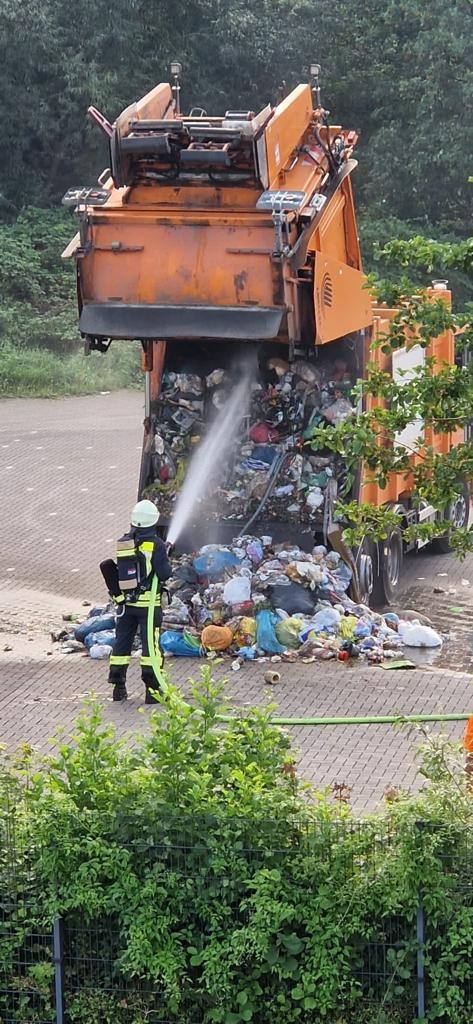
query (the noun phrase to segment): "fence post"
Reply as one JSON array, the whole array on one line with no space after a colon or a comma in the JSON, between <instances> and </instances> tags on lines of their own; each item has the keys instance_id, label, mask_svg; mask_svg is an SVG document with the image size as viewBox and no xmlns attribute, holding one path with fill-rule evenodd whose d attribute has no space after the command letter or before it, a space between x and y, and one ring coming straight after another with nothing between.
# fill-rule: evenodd
<instances>
[{"instance_id":1,"label":"fence post","mask_svg":"<svg viewBox=\"0 0 473 1024\"><path fill-rule=\"evenodd\" d=\"M417 1016L419 1020L425 1019L425 966L424 953L425 931L425 925L424 910L422 904L417 908L417 942L418 946L417 955Z\"/></svg>"},{"instance_id":2,"label":"fence post","mask_svg":"<svg viewBox=\"0 0 473 1024\"><path fill-rule=\"evenodd\" d=\"M425 1015L425 916L423 902L423 895L422 888L419 886L419 894L416 921L417 961L417 1016L418 1020L425 1020ZM418 829L419 839L422 836L425 824L423 821L416 821L416 828Z\"/></svg>"},{"instance_id":3,"label":"fence post","mask_svg":"<svg viewBox=\"0 0 473 1024\"><path fill-rule=\"evenodd\" d=\"M64 1003L63 980L63 932L61 919L57 918L54 922L53 931L53 955L55 975L55 998L56 1024L64 1024Z\"/></svg>"}]
</instances>

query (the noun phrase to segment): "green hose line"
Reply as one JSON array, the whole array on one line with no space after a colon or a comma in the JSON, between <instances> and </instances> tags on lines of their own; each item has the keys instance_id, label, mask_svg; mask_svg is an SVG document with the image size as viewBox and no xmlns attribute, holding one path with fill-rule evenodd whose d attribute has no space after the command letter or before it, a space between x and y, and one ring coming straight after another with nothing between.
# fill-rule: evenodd
<instances>
[{"instance_id":1,"label":"green hose line","mask_svg":"<svg viewBox=\"0 0 473 1024\"><path fill-rule=\"evenodd\" d=\"M167 689L167 684L162 671L162 667L156 653L154 619L154 613L156 606L156 600L158 585L158 578L154 573L151 587L147 621L147 636L150 659L154 674L161 692L165 693Z\"/></svg>"},{"instance_id":2,"label":"green hose line","mask_svg":"<svg viewBox=\"0 0 473 1024\"><path fill-rule=\"evenodd\" d=\"M275 717L270 719L272 724L283 726L322 726L339 725L350 726L354 725L389 724L458 721L467 721L472 715L465 713L439 714L397 715L354 717L311 717L297 718ZM218 720L226 722L242 720L244 716L221 715Z\"/></svg>"},{"instance_id":3,"label":"green hose line","mask_svg":"<svg viewBox=\"0 0 473 1024\"><path fill-rule=\"evenodd\" d=\"M460 721L467 721L473 714L463 713L439 714L395 715L356 717L275 717L270 720L273 724L281 726L326 726L335 725L345 726L379 724L388 724ZM147 637L151 663L157 683L163 694L167 689L167 683L163 674L162 667L156 653L154 621L154 615L158 585L158 579L155 574L152 581L147 620ZM218 715L219 721L228 722L243 720L245 716L227 715Z\"/></svg>"}]
</instances>

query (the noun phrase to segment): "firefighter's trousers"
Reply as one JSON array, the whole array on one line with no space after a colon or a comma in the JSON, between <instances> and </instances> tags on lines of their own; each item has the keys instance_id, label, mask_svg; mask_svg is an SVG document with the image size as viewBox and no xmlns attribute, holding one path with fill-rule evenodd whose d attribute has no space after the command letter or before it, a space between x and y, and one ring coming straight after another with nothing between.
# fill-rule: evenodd
<instances>
[{"instance_id":1,"label":"firefighter's trousers","mask_svg":"<svg viewBox=\"0 0 473 1024\"><path fill-rule=\"evenodd\" d=\"M142 679L147 688L158 689L158 684L152 667L147 635L147 628L148 608L129 605L125 605L123 613L117 617L116 628L116 636L113 653L110 657L109 684L125 684L127 671L131 658L132 643L139 628L141 636L142 653L140 661ZM163 660L159 642L160 629L162 621L162 608L156 608L154 612L155 647L157 660L162 667Z\"/></svg>"}]
</instances>

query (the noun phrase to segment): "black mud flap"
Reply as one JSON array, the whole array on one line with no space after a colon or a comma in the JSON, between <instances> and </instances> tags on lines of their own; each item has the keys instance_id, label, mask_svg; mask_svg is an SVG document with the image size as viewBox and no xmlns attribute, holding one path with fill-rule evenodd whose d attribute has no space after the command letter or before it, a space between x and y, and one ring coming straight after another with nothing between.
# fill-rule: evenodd
<instances>
[{"instance_id":1,"label":"black mud flap","mask_svg":"<svg viewBox=\"0 0 473 1024\"><path fill-rule=\"evenodd\" d=\"M111 303L85 303L80 316L80 329L83 334L95 337L118 339L202 339L249 340L272 339L278 336L285 311L280 307L235 307L154 305Z\"/></svg>"}]
</instances>

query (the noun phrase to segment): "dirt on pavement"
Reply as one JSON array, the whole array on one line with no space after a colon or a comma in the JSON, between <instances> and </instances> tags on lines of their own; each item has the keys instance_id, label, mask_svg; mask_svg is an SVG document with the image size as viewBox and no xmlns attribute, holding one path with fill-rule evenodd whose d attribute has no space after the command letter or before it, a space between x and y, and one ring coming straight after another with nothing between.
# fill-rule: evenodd
<instances>
[{"instance_id":1,"label":"dirt on pavement","mask_svg":"<svg viewBox=\"0 0 473 1024\"><path fill-rule=\"evenodd\" d=\"M78 599L67 598L39 590L22 587L11 587L6 590L0 590L0 665L6 661L15 661L34 658L41 659L58 652L58 644L51 641L51 631L70 625L62 619L63 615L82 616L88 612Z\"/></svg>"}]
</instances>

